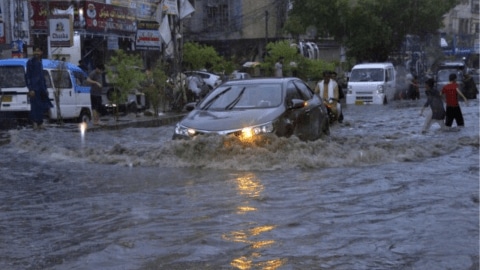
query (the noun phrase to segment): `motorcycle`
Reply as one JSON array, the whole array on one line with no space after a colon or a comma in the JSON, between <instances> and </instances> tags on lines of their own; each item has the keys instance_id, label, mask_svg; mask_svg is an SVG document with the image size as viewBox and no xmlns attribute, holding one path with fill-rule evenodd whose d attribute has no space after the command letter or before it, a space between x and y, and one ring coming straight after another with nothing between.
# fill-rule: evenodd
<instances>
[{"instance_id":1,"label":"motorcycle","mask_svg":"<svg viewBox=\"0 0 480 270\"><path fill-rule=\"evenodd\" d=\"M324 103L327 109L327 113L329 121L330 124L334 124L333 123L338 121L338 117L342 114L342 107L340 101L331 98L324 102ZM334 101L337 101L336 105L336 109L337 113L336 114L332 108L334 105L335 107Z\"/></svg>"}]
</instances>

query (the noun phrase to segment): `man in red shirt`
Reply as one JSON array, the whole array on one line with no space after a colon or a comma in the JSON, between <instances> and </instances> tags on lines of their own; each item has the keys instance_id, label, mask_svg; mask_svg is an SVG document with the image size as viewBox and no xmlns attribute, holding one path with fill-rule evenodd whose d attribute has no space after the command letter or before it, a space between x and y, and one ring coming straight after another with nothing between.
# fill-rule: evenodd
<instances>
[{"instance_id":1,"label":"man in red shirt","mask_svg":"<svg viewBox=\"0 0 480 270\"><path fill-rule=\"evenodd\" d=\"M461 96L464 100L468 107L468 101L458 88L456 81L457 75L453 73L449 75L449 83L443 87L440 93L440 96L445 95L446 107L446 113L445 124L447 127L451 127L455 118L457 126L464 126L464 121L462 113L458 101L457 94Z\"/></svg>"}]
</instances>

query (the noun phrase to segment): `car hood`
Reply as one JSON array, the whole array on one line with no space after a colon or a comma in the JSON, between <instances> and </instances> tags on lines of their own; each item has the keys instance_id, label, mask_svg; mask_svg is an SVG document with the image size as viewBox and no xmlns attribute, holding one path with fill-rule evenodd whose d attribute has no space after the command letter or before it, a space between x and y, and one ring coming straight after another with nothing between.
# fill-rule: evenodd
<instances>
[{"instance_id":1,"label":"car hood","mask_svg":"<svg viewBox=\"0 0 480 270\"><path fill-rule=\"evenodd\" d=\"M275 108L266 108L242 110L218 111L192 110L180 123L180 124L186 127L206 132L211 132L230 131L239 130L245 127L263 124L277 119L285 110L285 109L281 107Z\"/></svg>"}]
</instances>

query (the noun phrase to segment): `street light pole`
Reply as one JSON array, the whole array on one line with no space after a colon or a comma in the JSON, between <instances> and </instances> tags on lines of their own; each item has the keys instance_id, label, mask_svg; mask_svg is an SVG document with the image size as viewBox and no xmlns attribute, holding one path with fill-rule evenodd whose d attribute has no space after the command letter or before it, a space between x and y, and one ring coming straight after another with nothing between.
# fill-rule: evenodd
<instances>
[{"instance_id":1,"label":"street light pole","mask_svg":"<svg viewBox=\"0 0 480 270\"><path fill-rule=\"evenodd\" d=\"M267 45L268 41L268 27L269 13L267 9L265 12L265 45Z\"/></svg>"}]
</instances>

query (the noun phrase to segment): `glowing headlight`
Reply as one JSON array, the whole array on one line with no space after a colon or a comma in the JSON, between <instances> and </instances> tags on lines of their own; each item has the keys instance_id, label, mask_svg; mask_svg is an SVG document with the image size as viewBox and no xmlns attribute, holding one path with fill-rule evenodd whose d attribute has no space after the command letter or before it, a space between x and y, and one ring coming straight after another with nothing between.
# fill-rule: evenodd
<instances>
[{"instance_id":1,"label":"glowing headlight","mask_svg":"<svg viewBox=\"0 0 480 270\"><path fill-rule=\"evenodd\" d=\"M178 124L177 124L175 129L175 133L179 135L188 136L190 137L195 135L196 133L196 131L194 129L188 128L185 127Z\"/></svg>"},{"instance_id":2,"label":"glowing headlight","mask_svg":"<svg viewBox=\"0 0 480 270\"><path fill-rule=\"evenodd\" d=\"M250 138L256 135L264 133L269 133L273 132L273 125L272 123L268 123L263 125L252 127L247 127L242 129L242 137L245 138Z\"/></svg>"}]
</instances>

